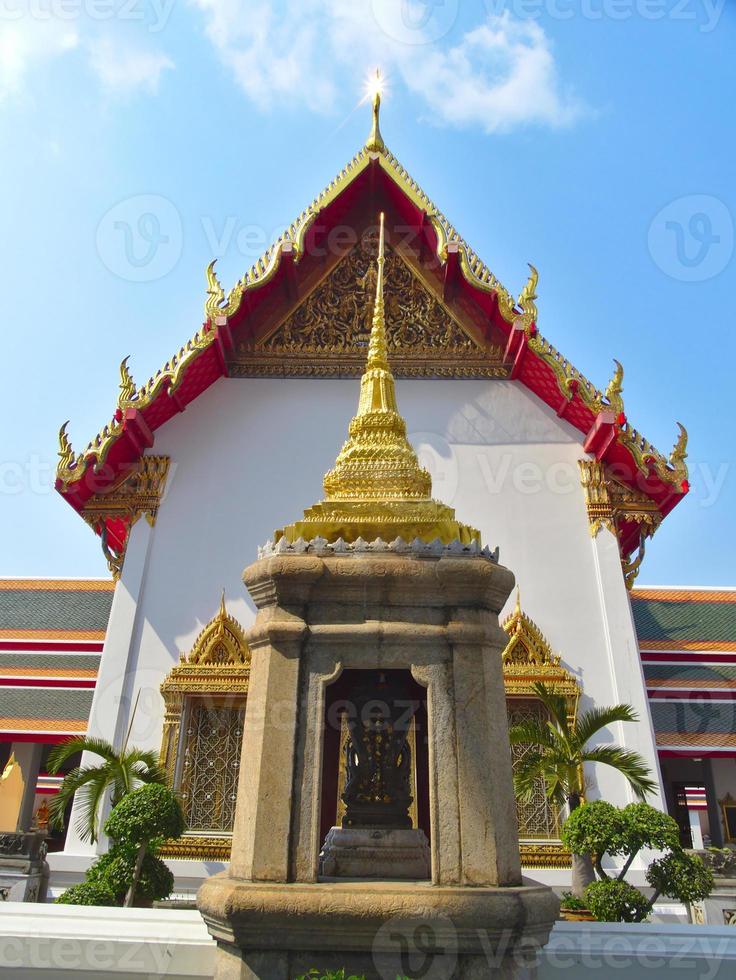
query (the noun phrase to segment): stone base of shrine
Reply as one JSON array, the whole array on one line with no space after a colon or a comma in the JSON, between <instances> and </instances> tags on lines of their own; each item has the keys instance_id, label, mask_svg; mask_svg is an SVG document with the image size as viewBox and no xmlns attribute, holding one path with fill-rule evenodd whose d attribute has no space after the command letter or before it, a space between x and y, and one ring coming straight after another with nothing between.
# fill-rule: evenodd
<instances>
[{"instance_id":1,"label":"stone base of shrine","mask_svg":"<svg viewBox=\"0 0 736 980\"><path fill-rule=\"evenodd\" d=\"M431 854L428 840L422 830L406 829L349 828L333 827L328 833L320 858L320 874L328 878L347 878L421 881L431 878Z\"/></svg>"},{"instance_id":2,"label":"stone base of shrine","mask_svg":"<svg viewBox=\"0 0 736 980\"><path fill-rule=\"evenodd\" d=\"M394 980L398 977L430 977L434 980L533 980L539 951L546 943L559 910L559 900L544 885L496 888L437 886L431 884L400 882L259 883L236 880L223 873L205 881L198 895L198 906L218 947L214 980L292 980L314 968L324 970L345 968L345 975L357 974L369 980Z\"/></svg>"}]
</instances>

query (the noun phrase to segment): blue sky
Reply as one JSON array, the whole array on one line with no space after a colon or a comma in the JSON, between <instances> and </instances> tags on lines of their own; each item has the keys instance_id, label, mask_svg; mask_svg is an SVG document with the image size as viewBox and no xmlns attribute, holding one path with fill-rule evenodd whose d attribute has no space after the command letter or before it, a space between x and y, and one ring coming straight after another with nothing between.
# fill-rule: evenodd
<instances>
[{"instance_id":1,"label":"blue sky","mask_svg":"<svg viewBox=\"0 0 736 980\"><path fill-rule=\"evenodd\" d=\"M206 264L215 256L226 289L364 143L370 113L359 104L369 70L379 63L388 77L382 129L390 147L514 294L525 282L527 260L539 267L540 330L591 380L604 387L616 356L626 367L625 400L628 417L661 451L670 452L679 419L690 431L691 496L674 511L650 545L641 581L666 584L736 584L733 560L736 519L732 390L733 219L736 214L734 102L736 11L723 0L281 0L0 0L0 186L3 354L1 361L0 552L2 575L105 575L98 541L52 490L58 427L68 417L74 447L83 447L115 410L120 359L130 353L133 375L142 384L200 326ZM167 242L147 264L147 248L163 235ZM123 234L132 235L133 252L120 253Z\"/></svg>"}]
</instances>

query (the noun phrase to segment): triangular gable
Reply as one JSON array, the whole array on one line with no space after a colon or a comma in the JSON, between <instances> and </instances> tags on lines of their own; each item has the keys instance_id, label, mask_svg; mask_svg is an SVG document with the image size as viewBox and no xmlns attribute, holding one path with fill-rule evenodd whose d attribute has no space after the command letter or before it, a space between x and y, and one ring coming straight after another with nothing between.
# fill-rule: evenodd
<instances>
[{"instance_id":1,"label":"triangular gable","mask_svg":"<svg viewBox=\"0 0 736 980\"><path fill-rule=\"evenodd\" d=\"M438 305L426 317L430 348L443 336L449 336L448 348L417 358L408 355L396 374L411 373L423 358L427 364L424 376L451 373L454 361L458 376L504 376L520 381L582 433L583 448L599 462L615 466L617 477L646 495L664 516L687 493L686 436L684 428L668 461L628 424L624 411L622 392L623 371L619 365L604 395L547 342L537 330L537 274L535 268L516 302L388 150L363 149L226 296L210 264L204 326L149 382L137 390L123 361L118 405L112 420L81 454L75 455L62 427L56 488L82 514L90 497L116 485L136 468L145 451L153 447L155 430L184 408L221 376L276 372L278 357L292 364L302 356L294 348L288 358L286 330L318 303L320 286L345 265L359 261L364 232L374 226L378 210L386 211L387 233L397 271L409 270L415 296L435 296ZM457 358L466 339L471 374L464 374ZM347 373L357 369L348 357Z\"/></svg>"},{"instance_id":2,"label":"triangular gable","mask_svg":"<svg viewBox=\"0 0 736 980\"><path fill-rule=\"evenodd\" d=\"M368 228L353 248L334 267L295 310L262 337L246 336L237 343L228 357L228 374L237 377L359 377L364 369L375 291L376 236ZM398 377L426 377L505 378L509 372L501 344L490 344L475 330L475 337L449 310L394 248L386 249L385 296L388 349L393 373Z\"/></svg>"}]
</instances>

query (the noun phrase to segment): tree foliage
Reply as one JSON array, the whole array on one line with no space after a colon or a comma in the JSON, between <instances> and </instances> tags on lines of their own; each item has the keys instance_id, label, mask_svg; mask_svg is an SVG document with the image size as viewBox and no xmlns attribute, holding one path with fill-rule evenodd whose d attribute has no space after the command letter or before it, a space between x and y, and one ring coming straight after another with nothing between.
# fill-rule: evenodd
<instances>
[{"instance_id":1,"label":"tree foliage","mask_svg":"<svg viewBox=\"0 0 736 980\"><path fill-rule=\"evenodd\" d=\"M614 880L599 880L590 884L585 890L585 902L598 921L613 922L641 922L648 916L651 910L651 904L638 889L624 881Z\"/></svg>"},{"instance_id":2,"label":"tree foliage","mask_svg":"<svg viewBox=\"0 0 736 980\"><path fill-rule=\"evenodd\" d=\"M639 754L612 744L589 746L589 742L604 729L618 722L635 722L639 718L629 705L623 704L588 710L572 722L568 717L568 707L565 698L551 691L542 682L534 685L535 694L547 711L549 719L531 719L511 727L509 734L511 744L523 744L531 747L515 773L515 786L518 797L524 802L530 802L540 778L544 781L547 796L561 806L568 802L573 810L579 803L584 791L584 767L586 763L599 763L613 767L625 776L638 798L642 799L657 787L644 760Z\"/></svg>"},{"instance_id":3,"label":"tree foliage","mask_svg":"<svg viewBox=\"0 0 736 980\"><path fill-rule=\"evenodd\" d=\"M151 901L167 898L173 889L174 878L166 864L155 855L166 840L181 836L185 828L185 821L177 798L167 787L153 783L142 786L123 797L113 809L105 824L105 831L114 842L107 853L100 856L87 873L85 882L65 892L58 901L69 903L131 906L137 900Z\"/></svg>"},{"instance_id":4,"label":"tree foliage","mask_svg":"<svg viewBox=\"0 0 736 980\"><path fill-rule=\"evenodd\" d=\"M56 904L68 904L99 907L106 906L114 906L118 904L112 891L104 882L87 880L65 890L55 901Z\"/></svg>"},{"instance_id":5,"label":"tree foliage","mask_svg":"<svg viewBox=\"0 0 736 980\"><path fill-rule=\"evenodd\" d=\"M87 752L98 756L103 760L99 765L76 765L64 776L60 789L49 805L50 826L63 830L65 809L77 793L80 809L76 829L82 841L97 841L100 810L105 795L109 793L112 806L116 806L126 794L142 784L164 784L165 778L155 752L131 748L118 751L109 743L103 740L77 736L64 741L53 749L49 756L47 767L50 774L58 774L75 755Z\"/></svg>"},{"instance_id":6,"label":"tree foliage","mask_svg":"<svg viewBox=\"0 0 736 980\"><path fill-rule=\"evenodd\" d=\"M574 811L565 823L561 835L563 843L575 853L587 853L595 856L598 875L604 879L608 877L602 866L601 859L606 854L613 856L622 855L626 858L618 880L623 879L631 864L642 848L650 848L656 850L670 850L679 849L679 831L676 820L646 803L633 803L622 809L600 799L585 805Z\"/></svg>"},{"instance_id":7,"label":"tree foliage","mask_svg":"<svg viewBox=\"0 0 736 980\"><path fill-rule=\"evenodd\" d=\"M134 876L137 854L137 849L121 844L115 844L106 854L102 855L87 872L86 881L107 888L114 897L114 904L122 906ZM146 853L143 859L141 871L136 889L136 899L148 902L168 898L174 887L174 876L166 864L154 854Z\"/></svg>"},{"instance_id":8,"label":"tree foliage","mask_svg":"<svg viewBox=\"0 0 736 980\"><path fill-rule=\"evenodd\" d=\"M165 786L150 783L126 795L113 809L105 824L105 832L117 842L135 847L145 844L150 849L157 849L164 840L180 837L185 828L185 822L180 805L175 795Z\"/></svg>"},{"instance_id":9,"label":"tree foliage","mask_svg":"<svg viewBox=\"0 0 736 980\"><path fill-rule=\"evenodd\" d=\"M678 849L653 862L647 872L647 880L654 890L657 897L662 893L683 903L691 903L701 901L709 895L714 886L714 877L712 872L697 855L692 855Z\"/></svg>"},{"instance_id":10,"label":"tree foliage","mask_svg":"<svg viewBox=\"0 0 736 980\"><path fill-rule=\"evenodd\" d=\"M686 903L702 900L711 892L714 883L713 874L698 856L685 853L680 846L678 828L674 819L645 803L635 803L619 809L603 800L583 805L571 814L563 828L562 839L566 846L578 853L584 851L593 855L599 879L586 887L583 897L591 912L602 921L636 922L647 918L661 893ZM645 848L665 852L648 867L647 880L654 890L649 900L636 888L624 880L629 868L640 851ZM605 854L624 857L623 865L617 877L611 879L601 864Z\"/></svg>"}]
</instances>

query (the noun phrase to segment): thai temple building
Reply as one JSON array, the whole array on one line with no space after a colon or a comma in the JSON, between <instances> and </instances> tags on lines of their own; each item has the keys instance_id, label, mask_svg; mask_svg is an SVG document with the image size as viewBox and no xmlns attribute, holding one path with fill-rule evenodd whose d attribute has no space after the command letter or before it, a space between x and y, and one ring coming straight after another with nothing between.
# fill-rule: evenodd
<instances>
[{"instance_id":1,"label":"thai temple building","mask_svg":"<svg viewBox=\"0 0 736 980\"><path fill-rule=\"evenodd\" d=\"M344 475L351 467L350 442L338 457L368 358L391 364L400 416L423 469L407 468L407 491L417 499L415 536L391 537L391 505L385 501L386 548L478 547L480 539L517 578L501 622L509 638L502 658L508 716L512 722L541 712L532 687L540 680L566 698L570 713L626 701L638 712L639 723L618 726L609 738L642 755L660 784L652 802L677 818L686 845L722 844L736 837L729 804L736 802L736 589L635 587L648 543L674 506L687 506L686 431L673 425L674 447L668 456L657 451L626 416L620 363L603 390L590 383L544 336L537 270L523 275L517 298L504 287L386 147L379 126L380 97L374 99L373 128L364 147L227 294L210 265L203 324L150 382L137 386L126 356L111 419L83 452L75 452L62 426L56 490L99 540L112 576L104 580L0 579L0 771L14 788L1 819L44 826L47 799L60 783L44 771L49 748L73 734L159 751L171 784L181 796L189 829L166 853L182 889L192 888L228 862L251 664L246 632L256 617L241 574L265 546L264 529L283 528L266 547L299 549L306 525L284 525L315 500L304 521L345 527L338 548L369 548L359 532L362 511L376 515L369 487L345 505ZM524 876L555 885L569 880L570 858L559 841L562 815L540 789L534 801L517 806ZM67 831L51 845L52 886L76 880L106 841L91 845L78 838L71 813ZM599 765L590 769L587 795L624 805L634 799L622 775ZM345 775L336 752L324 758L322 812L335 824ZM368 349L378 295L384 303L385 351ZM412 820L421 826L422 770L416 763ZM379 256L379 214L385 215L385 244ZM451 507L470 524L454 525Z\"/></svg>"}]
</instances>

